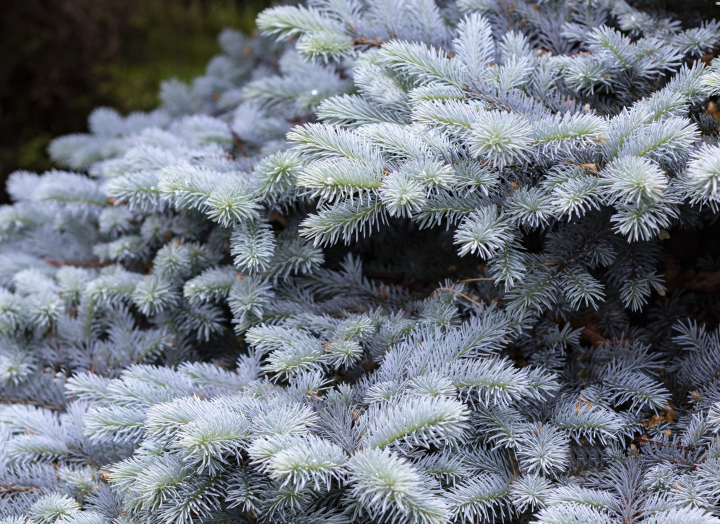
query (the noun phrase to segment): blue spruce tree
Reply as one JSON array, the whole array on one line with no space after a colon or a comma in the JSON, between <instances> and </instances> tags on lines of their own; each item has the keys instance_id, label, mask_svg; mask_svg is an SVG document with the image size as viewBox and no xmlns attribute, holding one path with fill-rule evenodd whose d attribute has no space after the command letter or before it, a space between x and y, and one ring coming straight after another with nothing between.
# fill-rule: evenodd
<instances>
[{"instance_id":1,"label":"blue spruce tree","mask_svg":"<svg viewBox=\"0 0 720 524\"><path fill-rule=\"evenodd\" d=\"M56 138L49 151L59 168L41 175L16 171L6 186L15 203L0 208L0 524L334 524L565 523L720 524L720 308L712 230L720 212L720 59L711 60L720 43L720 24L710 21L690 29L667 17L636 10L623 0L447 0L312 0L306 5L273 7L257 18L263 36L251 39L230 30L219 36L223 51L190 86L172 80L162 85L158 110L124 116L100 107L89 118L90 133ZM668 241L693 230L705 235L704 255L682 268Z\"/></svg>"}]
</instances>

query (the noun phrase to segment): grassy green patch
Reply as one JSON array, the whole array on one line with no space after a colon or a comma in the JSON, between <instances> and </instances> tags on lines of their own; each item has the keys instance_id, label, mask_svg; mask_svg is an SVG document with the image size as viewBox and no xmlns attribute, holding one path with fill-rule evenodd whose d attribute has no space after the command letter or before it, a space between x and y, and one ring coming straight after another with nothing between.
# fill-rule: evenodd
<instances>
[{"instance_id":1,"label":"grassy green patch","mask_svg":"<svg viewBox=\"0 0 720 524\"><path fill-rule=\"evenodd\" d=\"M130 32L134 37L124 44L126 50L118 60L95 65L95 71L100 80L97 93L113 101L113 106L121 111L146 110L153 108L157 103L157 91L161 81L173 77L187 81L201 74L210 58L220 51L216 37L223 28L230 27L249 33L253 30L256 15L267 3L262 1L241 1L225 0L180 2L169 0L152 0L141 4L130 22Z\"/></svg>"}]
</instances>

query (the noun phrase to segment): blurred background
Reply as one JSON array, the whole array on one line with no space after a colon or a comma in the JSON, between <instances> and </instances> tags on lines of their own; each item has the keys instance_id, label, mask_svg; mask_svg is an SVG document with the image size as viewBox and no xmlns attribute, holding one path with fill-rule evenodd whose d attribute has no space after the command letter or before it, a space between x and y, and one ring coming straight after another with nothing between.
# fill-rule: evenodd
<instances>
[{"instance_id":1,"label":"blurred background","mask_svg":"<svg viewBox=\"0 0 720 524\"><path fill-rule=\"evenodd\" d=\"M255 17L272 0L3 0L0 5L0 202L5 202L4 179L15 169L42 171L52 167L46 154L46 148L51 139L59 135L86 131L86 117L92 109L101 105L111 106L122 112L152 109L157 103L156 95L160 81L172 77L188 80L201 73L209 59L219 51L215 36L225 27L233 27L249 33L253 31ZM715 0L632 0L633 5L646 9L666 9L691 24L720 15Z\"/></svg>"},{"instance_id":2,"label":"blurred background","mask_svg":"<svg viewBox=\"0 0 720 524\"><path fill-rule=\"evenodd\" d=\"M256 14L271 4L271 0L2 0L0 4L0 170L1 201L5 201L4 180L15 169L42 171L52 167L45 151L50 140L58 135L86 131L86 119L92 109L101 105L111 106L124 114L130 111L153 109L157 104L159 81L173 77L187 81L202 73L208 60L220 50L215 38L224 27L233 27L248 33L253 32Z\"/></svg>"}]
</instances>

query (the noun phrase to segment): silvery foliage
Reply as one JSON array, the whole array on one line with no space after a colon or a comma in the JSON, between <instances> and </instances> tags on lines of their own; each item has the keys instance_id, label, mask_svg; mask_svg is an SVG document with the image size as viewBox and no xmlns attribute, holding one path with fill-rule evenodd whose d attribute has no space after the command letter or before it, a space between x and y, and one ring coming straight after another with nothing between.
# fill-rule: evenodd
<instances>
[{"instance_id":1,"label":"silvery foliage","mask_svg":"<svg viewBox=\"0 0 720 524\"><path fill-rule=\"evenodd\" d=\"M484 522L708 524L720 522L720 332L689 318L691 295L664 287L662 239L674 230L717 219L720 160L716 121L701 111L720 90L720 64L695 60L719 44L718 23L682 30L675 21L635 10L622 0L547 2L465 0L437 5L430 0L315 0L306 5L267 9L257 20L265 38L251 39L227 30L219 39L224 50L193 83L165 82L158 111L123 116L101 107L90 116L90 133L55 139L49 153L65 171L12 174L7 186L15 203L0 210L0 523L11 524L251 522L440 524L451 522Z\"/></svg>"}]
</instances>

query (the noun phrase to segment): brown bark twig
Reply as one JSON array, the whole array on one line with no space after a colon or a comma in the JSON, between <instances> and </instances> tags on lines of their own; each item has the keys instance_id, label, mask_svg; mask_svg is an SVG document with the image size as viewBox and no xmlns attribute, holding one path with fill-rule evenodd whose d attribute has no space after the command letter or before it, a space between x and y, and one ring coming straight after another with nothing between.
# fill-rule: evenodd
<instances>
[{"instance_id":1,"label":"brown bark twig","mask_svg":"<svg viewBox=\"0 0 720 524\"><path fill-rule=\"evenodd\" d=\"M55 267L71 266L78 267L105 267L113 264L111 262L91 261L62 261L50 259L43 259L44 262Z\"/></svg>"}]
</instances>

